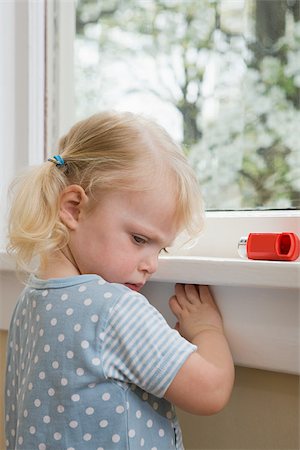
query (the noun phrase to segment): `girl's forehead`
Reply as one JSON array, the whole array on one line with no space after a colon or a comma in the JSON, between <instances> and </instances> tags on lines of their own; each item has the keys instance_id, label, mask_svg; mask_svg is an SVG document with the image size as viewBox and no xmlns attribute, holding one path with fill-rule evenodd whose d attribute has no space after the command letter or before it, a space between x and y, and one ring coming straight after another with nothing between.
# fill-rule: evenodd
<instances>
[{"instance_id":1,"label":"girl's forehead","mask_svg":"<svg viewBox=\"0 0 300 450\"><path fill-rule=\"evenodd\" d=\"M157 228L162 227L160 228L168 227L173 228L176 222L175 217L177 214L177 205L176 198L171 189L160 186L154 186L153 188L141 191L128 191L124 190L112 192L105 192L98 202L97 210L100 215L105 211L106 212L110 210L118 211L120 216L127 220L137 220L141 223L152 225Z\"/></svg>"},{"instance_id":2,"label":"girl's forehead","mask_svg":"<svg viewBox=\"0 0 300 450\"><path fill-rule=\"evenodd\" d=\"M123 208L130 210L134 212L144 214L145 211L154 213L159 211L162 216L173 212L176 208L176 197L173 191L168 186L160 185L154 186L148 189L133 191L130 190L126 191L118 191L110 193L106 199L110 202L117 203Z\"/></svg>"}]
</instances>

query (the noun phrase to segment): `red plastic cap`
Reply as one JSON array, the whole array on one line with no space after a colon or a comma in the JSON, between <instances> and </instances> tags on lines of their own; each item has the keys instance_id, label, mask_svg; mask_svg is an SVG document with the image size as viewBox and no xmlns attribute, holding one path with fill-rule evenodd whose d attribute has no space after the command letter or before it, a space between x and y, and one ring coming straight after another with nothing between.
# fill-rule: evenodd
<instances>
[{"instance_id":1,"label":"red plastic cap","mask_svg":"<svg viewBox=\"0 0 300 450\"><path fill-rule=\"evenodd\" d=\"M291 261L295 260L299 257L300 251L300 242L298 237L295 233L289 232L282 233L250 233L247 242L247 256L251 259L268 260Z\"/></svg>"}]
</instances>

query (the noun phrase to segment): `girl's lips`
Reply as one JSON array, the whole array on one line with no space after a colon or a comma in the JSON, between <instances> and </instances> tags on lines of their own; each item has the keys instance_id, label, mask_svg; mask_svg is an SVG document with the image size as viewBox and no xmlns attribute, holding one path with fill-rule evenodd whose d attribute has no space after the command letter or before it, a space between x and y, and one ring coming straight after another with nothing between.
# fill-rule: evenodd
<instances>
[{"instance_id":1,"label":"girl's lips","mask_svg":"<svg viewBox=\"0 0 300 450\"><path fill-rule=\"evenodd\" d=\"M143 284L135 284L125 283L125 287L126 286L131 289L135 291L139 291L143 286Z\"/></svg>"}]
</instances>

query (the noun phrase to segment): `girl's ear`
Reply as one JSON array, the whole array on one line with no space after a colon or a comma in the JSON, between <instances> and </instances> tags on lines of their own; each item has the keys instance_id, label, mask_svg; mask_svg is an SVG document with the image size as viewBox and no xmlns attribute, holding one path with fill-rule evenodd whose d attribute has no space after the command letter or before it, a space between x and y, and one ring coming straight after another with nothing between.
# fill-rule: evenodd
<instances>
[{"instance_id":1,"label":"girl's ear","mask_svg":"<svg viewBox=\"0 0 300 450\"><path fill-rule=\"evenodd\" d=\"M80 215L88 202L88 198L85 192L81 186L77 185L70 185L63 190L60 197L60 201L59 216L62 222L71 230L75 230L77 227Z\"/></svg>"}]
</instances>

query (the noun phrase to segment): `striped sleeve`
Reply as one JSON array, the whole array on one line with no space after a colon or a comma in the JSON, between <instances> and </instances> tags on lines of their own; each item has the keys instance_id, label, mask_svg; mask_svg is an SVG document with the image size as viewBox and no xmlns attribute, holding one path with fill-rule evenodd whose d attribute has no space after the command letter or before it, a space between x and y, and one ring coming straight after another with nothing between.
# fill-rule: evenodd
<instances>
[{"instance_id":1,"label":"striped sleeve","mask_svg":"<svg viewBox=\"0 0 300 450\"><path fill-rule=\"evenodd\" d=\"M140 294L127 293L120 299L111 312L105 334L102 358L104 371L107 378L135 384L144 390L158 397L162 397L174 378L176 374L187 358L197 347L186 340L175 330L170 327L160 313Z\"/></svg>"}]
</instances>

